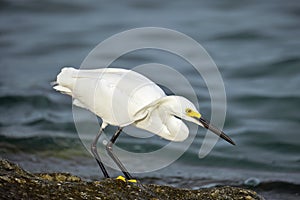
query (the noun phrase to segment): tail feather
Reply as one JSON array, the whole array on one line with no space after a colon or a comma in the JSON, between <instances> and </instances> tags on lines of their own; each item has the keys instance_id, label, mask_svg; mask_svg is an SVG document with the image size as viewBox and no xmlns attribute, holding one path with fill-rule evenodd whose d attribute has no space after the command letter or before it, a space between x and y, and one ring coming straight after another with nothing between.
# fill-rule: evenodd
<instances>
[{"instance_id":1,"label":"tail feather","mask_svg":"<svg viewBox=\"0 0 300 200\"><path fill-rule=\"evenodd\" d=\"M57 85L52 88L55 89L57 91L62 92L60 93L66 94L72 96L72 92L69 88L59 85Z\"/></svg>"},{"instance_id":2,"label":"tail feather","mask_svg":"<svg viewBox=\"0 0 300 200\"><path fill-rule=\"evenodd\" d=\"M60 92L64 94L67 94L72 96L72 91L74 83L74 76L76 72L76 69L67 67L69 68L63 68L59 74L58 73L56 81L52 82L55 83L52 85L55 90Z\"/></svg>"}]
</instances>

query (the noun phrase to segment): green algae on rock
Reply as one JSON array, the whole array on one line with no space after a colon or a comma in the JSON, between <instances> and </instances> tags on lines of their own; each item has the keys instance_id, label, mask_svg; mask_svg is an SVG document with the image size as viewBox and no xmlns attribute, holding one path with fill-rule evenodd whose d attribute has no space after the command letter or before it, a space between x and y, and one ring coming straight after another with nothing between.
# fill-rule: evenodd
<instances>
[{"instance_id":1,"label":"green algae on rock","mask_svg":"<svg viewBox=\"0 0 300 200\"><path fill-rule=\"evenodd\" d=\"M113 179L107 179L100 181L82 181L79 177L66 173L48 173L32 174L24 170L18 166L6 160L0 160L0 194L3 199L97 199L116 200L137 199L162 200L166 199L179 200L190 199L213 200L219 200L223 199L234 200L262 200L263 198L253 191L245 189L227 186L196 190L182 189L167 186L163 186L151 184L146 184L140 187L137 184L129 183L119 180Z\"/></svg>"}]
</instances>

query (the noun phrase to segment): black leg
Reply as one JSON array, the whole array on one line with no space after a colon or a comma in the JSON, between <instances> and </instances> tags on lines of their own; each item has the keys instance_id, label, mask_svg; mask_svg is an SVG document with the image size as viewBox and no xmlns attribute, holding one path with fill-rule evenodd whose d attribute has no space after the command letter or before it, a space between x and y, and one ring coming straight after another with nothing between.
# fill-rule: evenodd
<instances>
[{"instance_id":1,"label":"black leg","mask_svg":"<svg viewBox=\"0 0 300 200\"><path fill-rule=\"evenodd\" d=\"M103 128L101 127L98 133L93 141L92 145L91 146L91 152L93 153L94 157L96 160L99 166L102 171L105 178L109 178L109 176L102 162L101 161L100 157L97 151L97 143L99 138L102 133Z\"/></svg>"},{"instance_id":2,"label":"black leg","mask_svg":"<svg viewBox=\"0 0 300 200\"><path fill-rule=\"evenodd\" d=\"M122 130L122 128L119 128L113 136L106 146L107 151L109 155L117 165L123 173L127 179L133 179L133 177L128 172L124 166L118 158L113 151L113 145L115 142L117 138L120 134Z\"/></svg>"}]
</instances>

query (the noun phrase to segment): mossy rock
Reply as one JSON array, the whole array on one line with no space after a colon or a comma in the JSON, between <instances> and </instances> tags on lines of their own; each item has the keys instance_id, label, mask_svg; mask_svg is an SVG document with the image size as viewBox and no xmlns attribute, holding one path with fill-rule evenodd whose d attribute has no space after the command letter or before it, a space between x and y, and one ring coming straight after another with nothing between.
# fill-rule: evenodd
<instances>
[{"instance_id":1,"label":"mossy rock","mask_svg":"<svg viewBox=\"0 0 300 200\"><path fill-rule=\"evenodd\" d=\"M234 200L259 200L264 199L255 192L250 190L234 187L227 186L204 189L194 190L174 188L174 187L149 184L142 185L140 184L125 182L121 180L111 179L107 179L100 181L84 181L79 177L66 173L52 173L32 174L24 170L18 166L6 160L0 160L0 191L2 199L87 199L110 199L114 200L137 199L162 200L166 199L175 200L193 199L210 200L217 200L221 199Z\"/></svg>"}]
</instances>

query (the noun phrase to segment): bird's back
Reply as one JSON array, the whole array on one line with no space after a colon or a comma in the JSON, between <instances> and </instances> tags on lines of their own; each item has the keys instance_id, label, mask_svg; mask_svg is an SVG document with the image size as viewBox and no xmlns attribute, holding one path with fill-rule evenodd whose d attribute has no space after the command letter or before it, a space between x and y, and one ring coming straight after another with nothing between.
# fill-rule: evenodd
<instances>
[{"instance_id":1,"label":"bird's back","mask_svg":"<svg viewBox=\"0 0 300 200\"><path fill-rule=\"evenodd\" d=\"M130 70L115 68L110 68L86 70L79 70L72 68L63 68L61 72L57 77L57 81L58 85L54 87L57 90L67 94L73 97L75 105L88 109L100 117L106 122L111 125L124 126L132 123L136 120L136 112L153 102L165 96L165 93L153 82L144 76L140 74Z\"/></svg>"}]
</instances>

